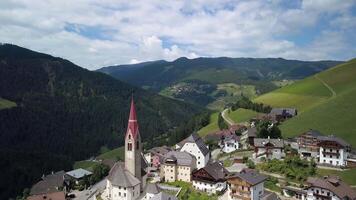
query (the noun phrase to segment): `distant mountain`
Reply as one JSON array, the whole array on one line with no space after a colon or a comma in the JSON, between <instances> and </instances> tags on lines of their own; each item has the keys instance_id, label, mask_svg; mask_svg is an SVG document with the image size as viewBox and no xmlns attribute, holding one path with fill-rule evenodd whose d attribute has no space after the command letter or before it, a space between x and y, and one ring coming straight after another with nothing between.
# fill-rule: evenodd
<instances>
[{"instance_id":1,"label":"distant mountain","mask_svg":"<svg viewBox=\"0 0 356 200\"><path fill-rule=\"evenodd\" d=\"M356 59L354 59L309 77L290 85L263 95L255 99L254 101L270 105L274 107L294 107L298 109L298 116L284 122L280 127L284 137L293 137L310 129L320 130L323 134L332 134L342 138L356 148L356 130L354 124L356 120Z\"/></svg>"},{"instance_id":2,"label":"distant mountain","mask_svg":"<svg viewBox=\"0 0 356 200\"><path fill-rule=\"evenodd\" d=\"M29 187L34 181L39 179L44 173L48 173L52 170L70 169L74 161L85 159L96 154L102 146L106 146L110 148L122 145L128 117L131 94L134 93L140 127L141 135L146 146L152 145L158 137L182 123L191 119L193 115L202 112L204 108L161 96L127 84L102 73L89 71L74 64L67 60L36 52L13 45L0 45L0 169L1 173L0 194L0 199L4 199L17 194L25 187Z\"/></svg>"},{"instance_id":3,"label":"distant mountain","mask_svg":"<svg viewBox=\"0 0 356 200\"><path fill-rule=\"evenodd\" d=\"M115 66L105 67L98 70L125 82L130 83L143 88L152 90L168 96L209 107L213 109L218 108L229 102L234 102L239 95L243 94L252 97L262 94L275 89L289 80L294 80L301 79L329 68L343 62L336 61L308 61L288 60L280 58L230 58L226 57L212 58L204 58L188 59L183 57L171 62L163 61L150 62L131 65Z\"/></svg>"}]
</instances>

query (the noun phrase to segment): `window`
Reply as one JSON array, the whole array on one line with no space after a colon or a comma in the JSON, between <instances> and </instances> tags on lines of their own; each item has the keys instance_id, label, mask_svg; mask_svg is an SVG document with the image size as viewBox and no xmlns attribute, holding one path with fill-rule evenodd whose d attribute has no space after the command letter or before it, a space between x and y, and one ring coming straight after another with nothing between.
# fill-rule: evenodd
<instances>
[{"instance_id":1,"label":"window","mask_svg":"<svg viewBox=\"0 0 356 200\"><path fill-rule=\"evenodd\" d=\"M131 134L129 134L129 139L131 139Z\"/></svg>"},{"instance_id":2,"label":"window","mask_svg":"<svg viewBox=\"0 0 356 200\"><path fill-rule=\"evenodd\" d=\"M139 149L139 141L137 141L136 144L136 149Z\"/></svg>"},{"instance_id":3,"label":"window","mask_svg":"<svg viewBox=\"0 0 356 200\"><path fill-rule=\"evenodd\" d=\"M128 148L127 150L130 151L132 151L132 143L128 143L127 149Z\"/></svg>"}]
</instances>

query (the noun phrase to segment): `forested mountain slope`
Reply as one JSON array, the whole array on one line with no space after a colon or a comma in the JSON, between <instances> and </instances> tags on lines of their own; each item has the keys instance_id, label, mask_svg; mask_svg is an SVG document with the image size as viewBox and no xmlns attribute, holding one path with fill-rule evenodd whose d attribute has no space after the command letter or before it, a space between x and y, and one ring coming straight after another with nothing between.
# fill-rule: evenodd
<instances>
[{"instance_id":1,"label":"forested mountain slope","mask_svg":"<svg viewBox=\"0 0 356 200\"><path fill-rule=\"evenodd\" d=\"M14 45L5 44L0 46L0 168L1 172L0 199L5 199L16 194L25 187L29 187L33 182L51 170L68 169L72 166L73 161L84 159L96 154L102 146L115 147L122 145L129 111L129 104L132 93L134 94L142 137L146 145L152 144L155 136L160 135L188 120L194 115L204 110L203 108L161 96L127 84L102 73L89 71L63 59L25 49Z\"/></svg>"}]
</instances>

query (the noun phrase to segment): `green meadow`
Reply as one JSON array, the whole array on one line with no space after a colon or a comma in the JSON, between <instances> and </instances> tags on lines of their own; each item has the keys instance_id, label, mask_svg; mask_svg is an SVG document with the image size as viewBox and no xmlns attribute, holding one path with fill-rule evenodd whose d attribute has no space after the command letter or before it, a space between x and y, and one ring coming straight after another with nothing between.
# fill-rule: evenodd
<instances>
[{"instance_id":1,"label":"green meadow","mask_svg":"<svg viewBox=\"0 0 356 200\"><path fill-rule=\"evenodd\" d=\"M356 126L353 124L356 120L356 88L356 59L334 67L313 76L263 95L253 100L255 101L270 105L274 107L295 107L299 111L298 116L284 122L280 127L284 137L293 137L309 129L316 129L326 134L333 134L340 137L349 142L352 146L356 147Z\"/></svg>"},{"instance_id":2,"label":"green meadow","mask_svg":"<svg viewBox=\"0 0 356 200\"><path fill-rule=\"evenodd\" d=\"M16 103L2 98L0 98L0 110L2 109L11 108L17 106Z\"/></svg>"},{"instance_id":3,"label":"green meadow","mask_svg":"<svg viewBox=\"0 0 356 200\"><path fill-rule=\"evenodd\" d=\"M234 111L230 111L228 114L229 118L233 120L236 123L248 122L250 119L256 117L259 113L252 110L240 108Z\"/></svg>"}]
</instances>

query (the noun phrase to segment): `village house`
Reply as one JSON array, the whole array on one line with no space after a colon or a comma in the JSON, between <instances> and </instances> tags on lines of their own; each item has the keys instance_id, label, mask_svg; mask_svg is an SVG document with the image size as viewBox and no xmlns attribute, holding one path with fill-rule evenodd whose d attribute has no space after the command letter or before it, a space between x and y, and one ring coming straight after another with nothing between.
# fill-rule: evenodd
<instances>
[{"instance_id":1,"label":"village house","mask_svg":"<svg viewBox=\"0 0 356 200\"><path fill-rule=\"evenodd\" d=\"M255 138L254 141L254 145L255 151L254 149L253 157L258 159L262 158L269 159L280 159L284 157L285 157L284 148L284 141L281 139L259 138Z\"/></svg>"},{"instance_id":2,"label":"village house","mask_svg":"<svg viewBox=\"0 0 356 200\"><path fill-rule=\"evenodd\" d=\"M356 198L356 191L337 177L326 176L322 178L317 178L311 177L307 179L307 181L308 187L306 188L307 194L307 200L355 200Z\"/></svg>"},{"instance_id":3,"label":"village house","mask_svg":"<svg viewBox=\"0 0 356 200\"><path fill-rule=\"evenodd\" d=\"M321 136L318 138L319 142L318 144L319 148L319 164L335 166L340 167L344 167L348 164L347 163L348 154L350 150L350 145L340 138L330 135L332 136Z\"/></svg>"},{"instance_id":4,"label":"village house","mask_svg":"<svg viewBox=\"0 0 356 200\"><path fill-rule=\"evenodd\" d=\"M186 152L192 155L196 158L196 167L199 169L205 167L208 162L210 159L210 152L207 146L201 138L195 132L188 137L176 145L176 149L182 152Z\"/></svg>"},{"instance_id":5,"label":"village house","mask_svg":"<svg viewBox=\"0 0 356 200\"><path fill-rule=\"evenodd\" d=\"M217 162L213 162L215 163L208 163L205 167L198 170L194 171L192 175L193 185L194 189L198 190L203 191L209 194L216 194L217 192L221 192L225 190L226 188L226 176L227 176L229 172L223 167L221 163Z\"/></svg>"},{"instance_id":6,"label":"village house","mask_svg":"<svg viewBox=\"0 0 356 200\"><path fill-rule=\"evenodd\" d=\"M162 160L163 162L164 155L168 153L170 151L172 151L172 148L167 146L163 146L159 147L155 147L149 150L148 151L145 155L145 158L149 166L153 167L158 168L160 167Z\"/></svg>"},{"instance_id":7,"label":"village house","mask_svg":"<svg viewBox=\"0 0 356 200\"><path fill-rule=\"evenodd\" d=\"M269 114L270 115L275 116L276 121L281 122L287 119L291 118L295 116L297 116L298 113L296 109L294 108L273 108Z\"/></svg>"},{"instance_id":8,"label":"village house","mask_svg":"<svg viewBox=\"0 0 356 200\"><path fill-rule=\"evenodd\" d=\"M224 136L222 137L219 143L220 149L221 147L222 152L227 153L229 153L237 150L238 148L239 150L239 145L240 137L233 134L234 135L230 135Z\"/></svg>"},{"instance_id":9,"label":"village house","mask_svg":"<svg viewBox=\"0 0 356 200\"><path fill-rule=\"evenodd\" d=\"M251 127L249 128L241 134L240 141L241 144L243 149L247 149L251 147L253 147L254 142L254 138L258 137L257 136L257 131L256 127Z\"/></svg>"},{"instance_id":10,"label":"village house","mask_svg":"<svg viewBox=\"0 0 356 200\"><path fill-rule=\"evenodd\" d=\"M78 185L80 181L84 179L86 177L90 177L92 174L93 173L89 171L81 168L80 168L73 170L65 173L65 179L69 181L70 182L74 183Z\"/></svg>"},{"instance_id":11,"label":"village house","mask_svg":"<svg viewBox=\"0 0 356 200\"><path fill-rule=\"evenodd\" d=\"M245 169L241 171L242 172L232 174L227 177L228 188L227 193L228 191L228 199L231 200L239 200L244 199L259 200L265 195L264 192L264 182L267 178L267 177L258 173L257 171L249 169Z\"/></svg>"},{"instance_id":12,"label":"village house","mask_svg":"<svg viewBox=\"0 0 356 200\"><path fill-rule=\"evenodd\" d=\"M164 162L161 164L160 175L162 179L167 182L182 181L187 182L191 182L191 175L194 169L196 169L196 161L195 157L190 154L186 152L175 151L171 151L165 155Z\"/></svg>"},{"instance_id":13,"label":"village house","mask_svg":"<svg viewBox=\"0 0 356 200\"><path fill-rule=\"evenodd\" d=\"M316 162L322 165L326 165L336 167L347 167L347 162L351 148L350 144L349 144L340 138L336 137L332 135L327 136L323 136L319 131L314 130L310 130L297 137L298 151L302 158L303 157L310 158L314 158Z\"/></svg>"},{"instance_id":14,"label":"village house","mask_svg":"<svg viewBox=\"0 0 356 200\"><path fill-rule=\"evenodd\" d=\"M62 191L56 191L58 192L53 192L42 194L32 195L28 197L27 196L27 200L66 200L65 193Z\"/></svg>"},{"instance_id":15,"label":"village house","mask_svg":"<svg viewBox=\"0 0 356 200\"><path fill-rule=\"evenodd\" d=\"M300 135L296 138L298 147L298 152L302 157L307 158L318 158L319 154L319 148L318 144L319 142L318 138L323 135L318 131L316 130L310 130Z\"/></svg>"},{"instance_id":16,"label":"village house","mask_svg":"<svg viewBox=\"0 0 356 200\"><path fill-rule=\"evenodd\" d=\"M143 200L178 200L178 198L176 196L163 192L161 188L156 184L150 183L148 183L146 188L145 190L146 194L145 195L142 199Z\"/></svg>"},{"instance_id":17,"label":"village house","mask_svg":"<svg viewBox=\"0 0 356 200\"><path fill-rule=\"evenodd\" d=\"M63 200L66 193L66 187L65 176L64 178L65 172L63 171L57 171L59 172L52 173L48 175L42 177L42 180L38 182L31 187L29 199L31 200L35 200L40 199L44 197L48 197L53 199L60 200L63 198Z\"/></svg>"}]
</instances>

